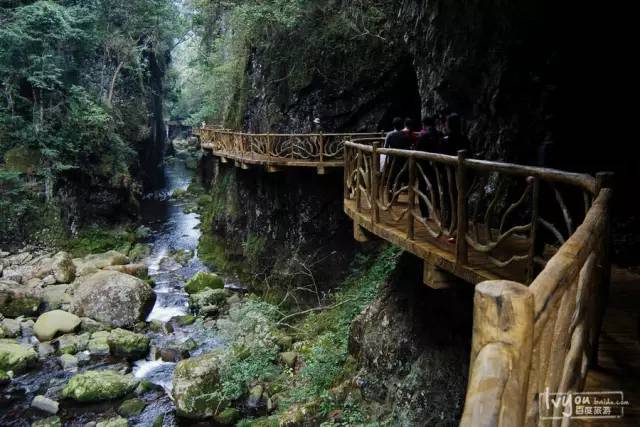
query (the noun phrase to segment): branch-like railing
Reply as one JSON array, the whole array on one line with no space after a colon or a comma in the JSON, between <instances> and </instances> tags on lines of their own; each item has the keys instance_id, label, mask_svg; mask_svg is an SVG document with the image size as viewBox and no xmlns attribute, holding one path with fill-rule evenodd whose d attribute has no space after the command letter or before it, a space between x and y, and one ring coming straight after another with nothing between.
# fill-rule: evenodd
<instances>
[{"instance_id":1,"label":"branch-like railing","mask_svg":"<svg viewBox=\"0 0 640 427\"><path fill-rule=\"evenodd\" d=\"M560 408L547 408L539 393L564 393L582 390L588 365L595 360L603 307L601 302L608 285L609 210L611 191L608 187L609 174L600 174L596 177L544 168L470 159L463 150L455 156L416 151L381 148L379 138L345 142L345 205L352 203L357 216L368 219L371 231L381 224L401 231L409 249L421 243L446 239L452 243L456 266L472 266L477 258L491 264L498 277L517 278L518 282L503 280L484 281L476 286L474 302L474 320L470 372L462 426L501 426L566 425L568 420Z\"/></svg>"},{"instance_id":2,"label":"branch-like railing","mask_svg":"<svg viewBox=\"0 0 640 427\"><path fill-rule=\"evenodd\" d=\"M215 155L253 164L263 164L322 167L339 167L343 165L344 141L356 137L379 136L379 133L319 133L299 134L251 133L235 132L213 127L199 128L196 133L200 139L202 147L212 150Z\"/></svg>"}]
</instances>

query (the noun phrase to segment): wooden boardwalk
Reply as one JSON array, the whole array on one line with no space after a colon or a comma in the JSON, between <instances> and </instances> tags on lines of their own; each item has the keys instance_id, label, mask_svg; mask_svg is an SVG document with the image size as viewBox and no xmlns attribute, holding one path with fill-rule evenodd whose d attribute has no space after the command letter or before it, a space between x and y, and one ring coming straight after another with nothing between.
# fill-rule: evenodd
<instances>
[{"instance_id":1,"label":"wooden boardwalk","mask_svg":"<svg viewBox=\"0 0 640 427\"><path fill-rule=\"evenodd\" d=\"M589 370L585 387L585 391L623 391L625 399L630 402L631 407L625 409L625 414L623 418L612 420L577 420L573 423L577 426L602 427L630 427L640 426L640 311L640 274L634 273L626 269L614 268L612 272L612 278L608 305L600 338L598 367Z\"/></svg>"}]
</instances>

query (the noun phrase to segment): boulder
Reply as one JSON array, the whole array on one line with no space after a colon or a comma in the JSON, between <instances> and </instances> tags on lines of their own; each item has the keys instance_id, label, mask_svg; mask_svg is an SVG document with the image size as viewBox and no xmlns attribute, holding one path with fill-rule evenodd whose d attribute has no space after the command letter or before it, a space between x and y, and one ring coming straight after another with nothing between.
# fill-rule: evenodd
<instances>
[{"instance_id":1,"label":"boulder","mask_svg":"<svg viewBox=\"0 0 640 427\"><path fill-rule=\"evenodd\" d=\"M80 402L93 402L116 399L123 397L134 390L139 382L131 374L124 375L114 371L105 370L99 371L89 371L75 375L62 390L61 395L64 398L73 399Z\"/></svg>"},{"instance_id":2,"label":"boulder","mask_svg":"<svg viewBox=\"0 0 640 427\"><path fill-rule=\"evenodd\" d=\"M236 423L240 418L240 414L238 410L234 408L230 407L225 409L216 415L215 414L214 419L220 426L232 426L236 425Z\"/></svg>"},{"instance_id":3,"label":"boulder","mask_svg":"<svg viewBox=\"0 0 640 427\"><path fill-rule=\"evenodd\" d=\"M220 289L224 288L224 282L217 274L213 273L203 272L199 272L190 279L186 284L184 288L186 292L190 294L194 294L202 291L206 289Z\"/></svg>"},{"instance_id":4,"label":"boulder","mask_svg":"<svg viewBox=\"0 0 640 427\"><path fill-rule=\"evenodd\" d=\"M181 416L193 419L203 419L213 416L221 403L217 398L215 392L221 389L219 370L223 362L219 351L180 361L176 366L173 377L173 396L177 412Z\"/></svg>"},{"instance_id":5,"label":"boulder","mask_svg":"<svg viewBox=\"0 0 640 427\"><path fill-rule=\"evenodd\" d=\"M126 427L128 426L128 422L125 418L119 417L114 417L116 418L112 418L98 422L95 427Z\"/></svg>"},{"instance_id":6,"label":"boulder","mask_svg":"<svg viewBox=\"0 0 640 427\"><path fill-rule=\"evenodd\" d=\"M44 303L44 311L60 309L64 307L68 307L72 302L72 295L69 293L72 289L71 285L67 284L60 284L56 285L49 285L43 288L41 292L41 296Z\"/></svg>"},{"instance_id":7,"label":"boulder","mask_svg":"<svg viewBox=\"0 0 640 427\"><path fill-rule=\"evenodd\" d=\"M130 399L123 402L119 407L117 411L118 414L126 418L134 417L139 415L144 409L146 405L144 401L140 399L134 398L135 399Z\"/></svg>"},{"instance_id":8,"label":"boulder","mask_svg":"<svg viewBox=\"0 0 640 427\"><path fill-rule=\"evenodd\" d=\"M189 296L190 307L197 312L202 308L208 306L212 306L223 307L226 302L226 291L223 289L207 289L203 291L193 294Z\"/></svg>"},{"instance_id":9,"label":"boulder","mask_svg":"<svg viewBox=\"0 0 640 427\"><path fill-rule=\"evenodd\" d=\"M69 354L62 354L59 358L58 360L60 364L61 367L66 370L72 370L78 367L79 363L79 361L77 357L73 355Z\"/></svg>"},{"instance_id":10,"label":"boulder","mask_svg":"<svg viewBox=\"0 0 640 427\"><path fill-rule=\"evenodd\" d=\"M122 329L114 329L109 335L107 340L110 351L112 355L133 360L144 358L147 354L149 350L150 338L144 335L132 332Z\"/></svg>"},{"instance_id":11,"label":"boulder","mask_svg":"<svg viewBox=\"0 0 640 427\"><path fill-rule=\"evenodd\" d=\"M70 334L66 334L61 336L56 340L58 347L57 352L59 355L66 354L75 354L86 349L90 340L90 334L85 333L78 335Z\"/></svg>"},{"instance_id":12,"label":"boulder","mask_svg":"<svg viewBox=\"0 0 640 427\"><path fill-rule=\"evenodd\" d=\"M70 254L66 252L58 252L51 260L50 271L53 276L58 283L68 283L72 282L75 278L76 272L76 268L73 262L73 260Z\"/></svg>"},{"instance_id":13,"label":"boulder","mask_svg":"<svg viewBox=\"0 0 640 427\"><path fill-rule=\"evenodd\" d=\"M42 395L38 395L34 397L31 403L31 407L35 408L47 413L52 414L56 414L59 409L59 403Z\"/></svg>"},{"instance_id":14,"label":"boulder","mask_svg":"<svg viewBox=\"0 0 640 427\"><path fill-rule=\"evenodd\" d=\"M23 372L37 361L37 353L32 348L21 345L15 341L8 339L0 339L0 370L7 371L12 371L16 373Z\"/></svg>"},{"instance_id":15,"label":"boulder","mask_svg":"<svg viewBox=\"0 0 640 427\"><path fill-rule=\"evenodd\" d=\"M143 264L136 263L134 264L118 265L105 267L103 270L116 271L134 276L139 278L144 279L148 278L148 267Z\"/></svg>"},{"instance_id":16,"label":"boulder","mask_svg":"<svg viewBox=\"0 0 640 427\"><path fill-rule=\"evenodd\" d=\"M25 316L30 317L36 315L41 305L42 300L38 290L23 288L16 281L4 280L0 280L0 312L3 316L13 318L21 316Z\"/></svg>"},{"instance_id":17,"label":"boulder","mask_svg":"<svg viewBox=\"0 0 640 427\"><path fill-rule=\"evenodd\" d=\"M3 319L1 324L3 332L4 337L10 338L14 338L19 336L21 331L19 319L10 319L6 318L8 319Z\"/></svg>"},{"instance_id":18,"label":"boulder","mask_svg":"<svg viewBox=\"0 0 640 427\"><path fill-rule=\"evenodd\" d=\"M5 371L0 369L0 386L4 385L9 384L11 380L11 376L6 372Z\"/></svg>"},{"instance_id":19,"label":"boulder","mask_svg":"<svg viewBox=\"0 0 640 427\"><path fill-rule=\"evenodd\" d=\"M94 273L108 266L129 264L129 258L117 251L109 251L104 253L87 255L86 257L73 259L73 263L76 269L76 275L81 276Z\"/></svg>"},{"instance_id":20,"label":"boulder","mask_svg":"<svg viewBox=\"0 0 640 427\"><path fill-rule=\"evenodd\" d=\"M133 327L139 320L144 320L153 307L155 300L155 295L151 287L143 281L135 277L115 271L101 271L83 279L75 292L73 303L74 312L80 316L85 316L115 327Z\"/></svg>"},{"instance_id":21,"label":"boulder","mask_svg":"<svg viewBox=\"0 0 640 427\"><path fill-rule=\"evenodd\" d=\"M139 261L143 259L151 254L151 246L147 244L141 243L136 243L130 251L128 255L131 261Z\"/></svg>"},{"instance_id":22,"label":"boulder","mask_svg":"<svg viewBox=\"0 0 640 427\"><path fill-rule=\"evenodd\" d=\"M290 368L294 368L297 360L298 354L295 352L284 352L280 353L280 358L283 363L288 367Z\"/></svg>"},{"instance_id":23,"label":"boulder","mask_svg":"<svg viewBox=\"0 0 640 427\"><path fill-rule=\"evenodd\" d=\"M103 331L98 331L91 334L91 337L87 346L87 349L92 355L103 356L109 355L110 349L108 342L109 336L109 332Z\"/></svg>"},{"instance_id":24,"label":"boulder","mask_svg":"<svg viewBox=\"0 0 640 427\"><path fill-rule=\"evenodd\" d=\"M45 313L39 316L33 327L33 331L39 341L49 341L59 334L64 334L76 331L80 327L81 321L79 317L65 311L59 310L54 310Z\"/></svg>"},{"instance_id":25,"label":"boulder","mask_svg":"<svg viewBox=\"0 0 640 427\"><path fill-rule=\"evenodd\" d=\"M84 332L92 333L100 331L109 330L112 328L110 326L96 321L90 318L86 317L81 317L81 322L80 331Z\"/></svg>"}]
</instances>

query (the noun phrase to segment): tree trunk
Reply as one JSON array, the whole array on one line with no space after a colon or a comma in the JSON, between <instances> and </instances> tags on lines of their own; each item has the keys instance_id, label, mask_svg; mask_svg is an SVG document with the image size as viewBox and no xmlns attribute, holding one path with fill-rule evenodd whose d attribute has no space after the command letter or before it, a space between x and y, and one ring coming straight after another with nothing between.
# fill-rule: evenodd
<instances>
[{"instance_id":1,"label":"tree trunk","mask_svg":"<svg viewBox=\"0 0 640 427\"><path fill-rule=\"evenodd\" d=\"M121 69L124 64L124 61L120 61L122 62L119 62L116 68L112 77L109 89L107 100L107 104L110 108L112 105L112 100L114 92L115 85L117 78L118 75Z\"/></svg>"}]
</instances>

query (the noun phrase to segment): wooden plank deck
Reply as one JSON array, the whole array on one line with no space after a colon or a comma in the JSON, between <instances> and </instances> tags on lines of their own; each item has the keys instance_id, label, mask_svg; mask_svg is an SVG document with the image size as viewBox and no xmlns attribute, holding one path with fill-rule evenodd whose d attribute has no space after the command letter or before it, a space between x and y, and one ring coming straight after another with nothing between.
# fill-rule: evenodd
<instances>
[{"instance_id":1,"label":"wooden plank deck","mask_svg":"<svg viewBox=\"0 0 640 427\"><path fill-rule=\"evenodd\" d=\"M640 275L623 268L613 268L609 301L600 338L599 357L599 367L588 371L585 391L623 391L625 399L630 402L631 407L625 408L625 414L623 418L612 420L574 420L573 426L606 427L612 426L621 427L640 426L640 340L639 342Z\"/></svg>"},{"instance_id":2,"label":"wooden plank deck","mask_svg":"<svg viewBox=\"0 0 640 427\"><path fill-rule=\"evenodd\" d=\"M500 268L491 262L486 255L469 248L469 265L462 266L456 263L456 245L448 242L444 236L436 240L426 229L423 225L416 221L414 240L410 241L407 238L408 223L406 217L399 222L395 221L391 213L380 210L380 222L372 224L371 213L369 209L364 209L360 212L357 211L355 200L344 199L344 212L351 217L356 224L432 264L447 271L472 284L476 284L482 281L503 279L517 281L523 283L526 279L526 265L522 262L515 262L504 268ZM527 254L527 241L517 236L513 236L502 244L501 250L496 254L498 258L507 258L515 253L522 254ZM396 216L406 207L406 203L400 203L393 208Z\"/></svg>"}]
</instances>

